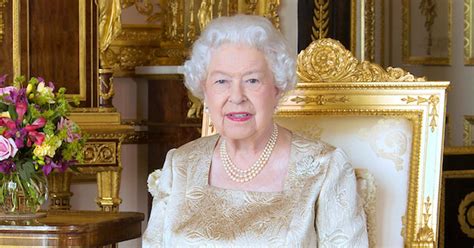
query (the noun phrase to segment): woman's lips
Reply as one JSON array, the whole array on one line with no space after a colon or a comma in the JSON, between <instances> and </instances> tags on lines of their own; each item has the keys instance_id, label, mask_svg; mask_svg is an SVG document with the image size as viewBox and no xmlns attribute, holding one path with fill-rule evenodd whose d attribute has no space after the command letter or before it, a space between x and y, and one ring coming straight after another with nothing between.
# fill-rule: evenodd
<instances>
[{"instance_id":1,"label":"woman's lips","mask_svg":"<svg viewBox=\"0 0 474 248\"><path fill-rule=\"evenodd\" d=\"M227 113L225 116L229 119L233 121L241 122L246 121L252 118L253 115L247 112L230 112L232 113Z\"/></svg>"}]
</instances>

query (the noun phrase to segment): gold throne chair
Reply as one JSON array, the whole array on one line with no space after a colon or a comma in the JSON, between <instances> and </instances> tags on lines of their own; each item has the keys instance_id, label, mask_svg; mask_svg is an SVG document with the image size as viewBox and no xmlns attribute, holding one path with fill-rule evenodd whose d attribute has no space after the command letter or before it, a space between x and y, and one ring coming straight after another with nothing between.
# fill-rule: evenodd
<instances>
[{"instance_id":1,"label":"gold throne chair","mask_svg":"<svg viewBox=\"0 0 474 248\"><path fill-rule=\"evenodd\" d=\"M399 68L389 68L385 70L378 65L359 61L335 39L321 39L314 42L299 54L297 64L298 83L295 89L289 92L281 99L275 118L278 123L298 134L323 140L344 150L347 154L356 170L359 194L366 212L370 247L437 247L440 183L446 97L446 92L449 82L429 82L422 78L418 78ZM203 118L203 136L214 132L210 119L206 114Z\"/></svg>"}]
</instances>

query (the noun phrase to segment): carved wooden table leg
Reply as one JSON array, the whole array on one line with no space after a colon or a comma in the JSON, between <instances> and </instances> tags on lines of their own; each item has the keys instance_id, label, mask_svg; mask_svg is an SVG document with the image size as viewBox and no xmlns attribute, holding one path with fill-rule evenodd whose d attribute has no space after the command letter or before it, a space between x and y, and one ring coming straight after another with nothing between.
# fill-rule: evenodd
<instances>
[{"instance_id":1,"label":"carved wooden table leg","mask_svg":"<svg viewBox=\"0 0 474 248\"><path fill-rule=\"evenodd\" d=\"M121 172L122 168L117 168L116 170L110 171L104 171L98 172L97 176L98 190L98 196L96 201L102 211L109 212L117 212L120 204L122 200L119 196L119 192L121 177Z\"/></svg>"},{"instance_id":2,"label":"carved wooden table leg","mask_svg":"<svg viewBox=\"0 0 474 248\"><path fill-rule=\"evenodd\" d=\"M70 210L71 206L70 203L70 199L73 194L70 190L71 180L72 174L69 172L62 173L54 172L50 174L49 173L48 177L50 204L49 209L54 210Z\"/></svg>"}]
</instances>

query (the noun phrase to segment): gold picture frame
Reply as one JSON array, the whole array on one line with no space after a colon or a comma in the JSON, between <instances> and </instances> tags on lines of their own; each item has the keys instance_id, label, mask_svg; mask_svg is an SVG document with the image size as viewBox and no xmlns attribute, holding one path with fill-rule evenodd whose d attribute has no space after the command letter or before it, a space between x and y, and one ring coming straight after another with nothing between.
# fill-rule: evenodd
<instances>
[{"instance_id":1,"label":"gold picture frame","mask_svg":"<svg viewBox=\"0 0 474 248\"><path fill-rule=\"evenodd\" d=\"M402 56L404 64L444 65L451 65L452 43L452 0L443 1L415 0L403 0L402 5L402 11L403 29L402 34L403 44L402 48L403 52Z\"/></svg>"},{"instance_id":2,"label":"gold picture frame","mask_svg":"<svg viewBox=\"0 0 474 248\"><path fill-rule=\"evenodd\" d=\"M442 174L441 190L440 213L439 236L439 248L450 247L461 241L466 246L466 241L471 243L474 238L474 230L471 224L471 218L469 214L472 210L474 199L474 194L471 192L473 184L466 185L467 182L471 182L474 177L474 170L470 169L473 165L465 162L465 160L459 159L450 160L449 157L472 155L474 154L474 147L470 146L462 146L458 147L445 147L444 150L444 170ZM449 186L457 185L457 188L450 188ZM452 243L454 238L456 239L456 243ZM458 190L463 189L465 192ZM450 185L448 181L452 181ZM466 240L470 238L470 242ZM457 183L453 184L454 180Z\"/></svg>"},{"instance_id":3,"label":"gold picture frame","mask_svg":"<svg viewBox=\"0 0 474 248\"><path fill-rule=\"evenodd\" d=\"M473 0L464 0L464 64L467 65L474 65L474 52L472 47L472 43L474 40L474 29L473 31L474 26L472 9L473 9Z\"/></svg>"},{"instance_id":4,"label":"gold picture frame","mask_svg":"<svg viewBox=\"0 0 474 248\"><path fill-rule=\"evenodd\" d=\"M474 143L474 133L472 132L474 129L474 116L472 115L465 115L464 118L464 125L463 140L463 144L466 146L472 146Z\"/></svg>"},{"instance_id":5,"label":"gold picture frame","mask_svg":"<svg viewBox=\"0 0 474 248\"><path fill-rule=\"evenodd\" d=\"M385 18L384 20L385 12L385 1L367 0L351 0L351 45L350 49L359 60L364 60L377 63L383 65L385 62Z\"/></svg>"}]
</instances>

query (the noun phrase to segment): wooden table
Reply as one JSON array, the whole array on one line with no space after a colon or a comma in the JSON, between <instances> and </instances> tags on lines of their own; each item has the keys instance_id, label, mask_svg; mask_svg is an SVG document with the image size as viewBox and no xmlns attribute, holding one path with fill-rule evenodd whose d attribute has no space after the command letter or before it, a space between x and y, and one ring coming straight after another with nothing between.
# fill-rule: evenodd
<instances>
[{"instance_id":1,"label":"wooden table","mask_svg":"<svg viewBox=\"0 0 474 248\"><path fill-rule=\"evenodd\" d=\"M28 220L0 220L0 247L98 247L140 237L141 235L141 223L144 219L144 214L133 212L119 212L111 213L99 211L49 211L46 217Z\"/></svg>"}]
</instances>

